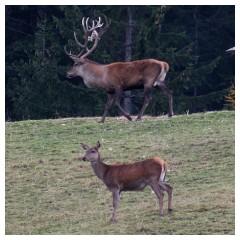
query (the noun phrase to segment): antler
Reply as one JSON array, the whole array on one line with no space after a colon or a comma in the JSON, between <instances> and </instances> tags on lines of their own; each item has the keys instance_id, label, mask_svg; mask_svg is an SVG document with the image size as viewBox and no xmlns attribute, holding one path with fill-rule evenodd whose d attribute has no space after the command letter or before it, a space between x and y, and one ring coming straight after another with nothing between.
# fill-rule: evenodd
<instances>
[{"instance_id":1,"label":"antler","mask_svg":"<svg viewBox=\"0 0 240 240\"><path fill-rule=\"evenodd\" d=\"M94 20L93 19L91 27L89 24L89 18L86 19L86 22L85 20L85 16L82 20L82 26L84 34L84 44L81 44L78 40L76 34L76 32L74 32L74 38L76 43L82 48L83 48L81 52L77 55L74 55L70 53L67 53L66 49L66 45L64 48L66 54L70 56L75 56L79 58L84 58L91 54L97 46L100 38L108 29L112 20L108 19L104 14L104 16L106 22L106 26L103 28L104 23L101 23L101 17L98 18L98 20ZM87 46L89 41L92 42L94 41L94 43L90 50ZM86 52L87 53L83 54L85 50ZM99 32L96 30L99 29Z\"/></svg>"},{"instance_id":2,"label":"antler","mask_svg":"<svg viewBox=\"0 0 240 240\"><path fill-rule=\"evenodd\" d=\"M106 25L103 29L101 25L99 33L99 39L109 28L111 23L111 19L107 18L106 15L103 15L105 19Z\"/></svg>"}]
</instances>

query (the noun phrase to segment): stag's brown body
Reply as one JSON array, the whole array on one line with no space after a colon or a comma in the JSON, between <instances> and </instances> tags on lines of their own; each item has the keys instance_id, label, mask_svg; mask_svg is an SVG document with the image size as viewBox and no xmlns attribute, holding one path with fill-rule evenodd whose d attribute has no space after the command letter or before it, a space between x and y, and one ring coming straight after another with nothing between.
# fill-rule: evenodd
<instances>
[{"instance_id":1,"label":"stag's brown body","mask_svg":"<svg viewBox=\"0 0 240 240\"><path fill-rule=\"evenodd\" d=\"M67 76L68 78L79 76L82 78L86 86L90 88L98 88L102 89L108 93L108 97L103 116L100 122L104 122L107 115L114 101L116 105L122 113L127 119L132 120L131 116L124 111L120 104L122 93L127 90L143 88L145 97L143 106L137 117L138 121L142 116L152 98L151 92L153 87L159 88L168 97L169 111L168 116L173 116L173 108L172 106L173 102L171 90L165 85L164 81L170 66L165 62L152 59L148 59L129 62L117 62L105 65L96 63L85 58L96 48L101 35L108 29L110 23L106 18L107 25L103 30L101 20L99 17L100 21L93 22L92 28L88 26L88 18L85 24L84 20L83 18L82 24L84 32L85 41L84 45L80 44L77 39L75 32L74 34L75 40L79 46L83 48L83 51L78 55L69 54L65 51L75 63L71 70L68 71ZM93 47L89 50L87 46L89 39L94 42ZM101 29L98 34L97 29ZM90 38L88 34L92 34ZM84 50L87 53L83 54Z\"/></svg>"},{"instance_id":2,"label":"stag's brown body","mask_svg":"<svg viewBox=\"0 0 240 240\"><path fill-rule=\"evenodd\" d=\"M167 73L169 69L169 65L167 63L151 59L140 60L131 62L118 62L110 64L105 65L96 63L85 58L84 65L80 59L74 57L70 57L77 63L72 69L68 71L67 76L72 77L81 76L84 82L87 87L92 88L90 87L100 88L111 94L121 90L123 91L128 90L141 88L150 89L154 86L161 86Z\"/></svg>"},{"instance_id":3,"label":"stag's brown body","mask_svg":"<svg viewBox=\"0 0 240 240\"><path fill-rule=\"evenodd\" d=\"M98 150L100 146L99 141L96 146L90 148L86 145L82 143L82 147L86 150L86 153L82 159L84 161L89 161L97 177L101 179L112 193L113 195L113 210L111 220L115 222L116 216L116 208L122 191L136 191L144 189L148 185L152 188L159 200L160 211L160 215L163 215L163 191L166 191L168 194L168 210L171 211L172 191L172 187L165 182L165 177L168 169L167 164L164 160L156 157L133 163L108 165L103 163L100 157Z\"/></svg>"}]
</instances>

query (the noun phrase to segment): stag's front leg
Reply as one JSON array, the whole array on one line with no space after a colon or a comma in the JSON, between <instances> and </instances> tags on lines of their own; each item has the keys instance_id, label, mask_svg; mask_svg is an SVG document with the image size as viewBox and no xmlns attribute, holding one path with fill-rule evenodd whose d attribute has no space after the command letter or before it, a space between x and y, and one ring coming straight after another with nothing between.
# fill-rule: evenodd
<instances>
[{"instance_id":1,"label":"stag's front leg","mask_svg":"<svg viewBox=\"0 0 240 240\"><path fill-rule=\"evenodd\" d=\"M141 110L138 115L136 119L136 120L140 120L147 107L148 106L150 101L151 101L152 97L151 88L145 88L144 93L145 96L144 103Z\"/></svg>"},{"instance_id":2,"label":"stag's front leg","mask_svg":"<svg viewBox=\"0 0 240 240\"><path fill-rule=\"evenodd\" d=\"M114 98L114 94L108 93L108 95L107 104L106 102L104 113L100 122L98 123L104 123L105 121L106 116L107 116L110 109L112 105Z\"/></svg>"},{"instance_id":3,"label":"stag's front leg","mask_svg":"<svg viewBox=\"0 0 240 240\"><path fill-rule=\"evenodd\" d=\"M117 91L116 89L115 96L115 103L116 105L122 113L128 120L132 121L132 120L131 116L124 111L120 104L120 102L122 94L122 89L118 89Z\"/></svg>"}]
</instances>

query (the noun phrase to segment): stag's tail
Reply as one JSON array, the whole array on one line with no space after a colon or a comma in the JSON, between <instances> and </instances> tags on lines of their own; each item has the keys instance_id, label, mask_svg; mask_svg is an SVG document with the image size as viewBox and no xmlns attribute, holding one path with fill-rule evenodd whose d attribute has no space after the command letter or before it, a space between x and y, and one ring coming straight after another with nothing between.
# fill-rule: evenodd
<instances>
[{"instance_id":1,"label":"stag's tail","mask_svg":"<svg viewBox=\"0 0 240 240\"><path fill-rule=\"evenodd\" d=\"M162 85L160 84L164 82L166 75L169 69L169 65L165 62L161 62L161 71L156 80L154 84L154 86L159 86Z\"/></svg>"}]
</instances>

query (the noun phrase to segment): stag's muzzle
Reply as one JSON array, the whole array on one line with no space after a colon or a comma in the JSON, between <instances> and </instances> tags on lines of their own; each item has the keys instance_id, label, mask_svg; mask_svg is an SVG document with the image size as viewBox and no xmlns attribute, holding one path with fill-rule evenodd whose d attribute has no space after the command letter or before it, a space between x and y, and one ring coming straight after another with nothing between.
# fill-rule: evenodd
<instances>
[{"instance_id":1,"label":"stag's muzzle","mask_svg":"<svg viewBox=\"0 0 240 240\"><path fill-rule=\"evenodd\" d=\"M66 78L72 78L73 77L68 71L66 76L68 77Z\"/></svg>"}]
</instances>

